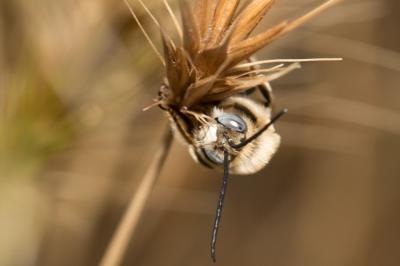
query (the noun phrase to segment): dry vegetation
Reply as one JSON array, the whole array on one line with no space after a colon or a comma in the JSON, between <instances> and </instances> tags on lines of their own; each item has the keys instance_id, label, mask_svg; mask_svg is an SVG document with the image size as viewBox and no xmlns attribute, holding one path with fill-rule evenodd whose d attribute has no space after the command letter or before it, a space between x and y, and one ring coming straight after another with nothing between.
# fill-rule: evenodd
<instances>
[{"instance_id":1,"label":"dry vegetation","mask_svg":"<svg viewBox=\"0 0 400 266\"><path fill-rule=\"evenodd\" d=\"M0 0L0 265L81 266L97 265L131 197L135 193L162 140L166 120L157 108L144 113L140 110L150 103L157 90L163 75L162 68L121 0L101 1L44 0L38 1ZM398 0L347 0L324 15L260 52L259 58L345 57L343 62L303 64L303 69L273 83L278 107L287 106L291 111L277 126L283 138L283 146L267 168L253 176L232 178L227 197L219 243L218 265L353 266L398 265L400 238L400 167L398 163L400 144L400 76L400 40L398 33L400 4ZM122 265L208 265L210 233L221 175L195 164L180 143L174 143L164 168L147 203ZM316 0L280 0L266 21L266 25L288 16L295 17L320 2ZM146 0L149 6L168 28L173 26L160 0ZM131 3L158 45L160 34L135 0Z\"/></svg>"}]
</instances>

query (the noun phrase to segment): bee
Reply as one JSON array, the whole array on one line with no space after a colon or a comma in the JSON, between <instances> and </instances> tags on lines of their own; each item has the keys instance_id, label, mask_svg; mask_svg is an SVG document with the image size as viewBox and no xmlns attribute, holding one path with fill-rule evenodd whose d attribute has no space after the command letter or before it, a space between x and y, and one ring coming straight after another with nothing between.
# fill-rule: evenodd
<instances>
[{"instance_id":1,"label":"bee","mask_svg":"<svg viewBox=\"0 0 400 266\"><path fill-rule=\"evenodd\" d=\"M340 0L330 0L303 16L292 21L284 21L256 35L251 34L274 3L274 0L254 0L245 2L243 7L239 8L240 0L196 0L192 6L187 0L179 0L182 25L180 26L166 1L163 0L173 19L180 37L179 44L175 43L164 30L156 19L149 13L160 29L164 54L159 53L131 9L133 15L165 67L166 77L159 90L155 105L161 108L167 115L176 137L188 146L189 152L195 161L207 167L223 170L223 179L212 231L211 256L215 263L216 257L216 243L229 174L246 175L253 174L265 167L279 148L281 139L273 124L286 113L287 108L273 115L273 98L270 82L299 67L299 60L289 60L290 65L280 64L265 69L260 66L274 61L254 61L253 56L257 51L296 28ZM261 97L254 96L257 91ZM141 0L138 1L148 10Z\"/></svg>"}]
</instances>

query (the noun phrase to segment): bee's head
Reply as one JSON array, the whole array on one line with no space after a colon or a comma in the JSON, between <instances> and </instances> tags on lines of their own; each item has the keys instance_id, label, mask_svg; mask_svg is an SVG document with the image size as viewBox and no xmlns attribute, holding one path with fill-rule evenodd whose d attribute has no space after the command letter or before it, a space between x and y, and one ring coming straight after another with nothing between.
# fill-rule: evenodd
<instances>
[{"instance_id":1,"label":"bee's head","mask_svg":"<svg viewBox=\"0 0 400 266\"><path fill-rule=\"evenodd\" d=\"M205 164L210 166L215 165L224 165L224 159L226 152L229 156L229 161L234 159L240 152L246 146L257 138L264 132L288 110L283 110L276 115L266 124L260 128L255 128L253 123L246 116L239 113L230 113L215 109L212 115L212 120L198 129L194 134L196 143L195 146L196 158Z\"/></svg>"},{"instance_id":2,"label":"bee's head","mask_svg":"<svg viewBox=\"0 0 400 266\"><path fill-rule=\"evenodd\" d=\"M238 114L222 112L214 112L213 120L199 130L196 135L198 146L202 151L203 155L210 161L218 165L222 165L224 160L224 151L228 151L231 156L238 153L237 149L232 148L232 143L240 143L245 140L248 129L248 124L245 118Z\"/></svg>"}]
</instances>

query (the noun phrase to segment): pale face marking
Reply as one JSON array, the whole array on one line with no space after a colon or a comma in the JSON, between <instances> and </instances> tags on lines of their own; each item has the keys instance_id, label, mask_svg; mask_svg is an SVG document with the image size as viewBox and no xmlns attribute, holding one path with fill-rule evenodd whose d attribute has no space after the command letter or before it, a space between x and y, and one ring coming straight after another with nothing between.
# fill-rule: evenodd
<instances>
[{"instance_id":1,"label":"pale face marking","mask_svg":"<svg viewBox=\"0 0 400 266\"><path fill-rule=\"evenodd\" d=\"M206 135L204 139L204 143L211 143L216 142L218 138L217 137L217 126L214 125L209 127L206 133Z\"/></svg>"}]
</instances>

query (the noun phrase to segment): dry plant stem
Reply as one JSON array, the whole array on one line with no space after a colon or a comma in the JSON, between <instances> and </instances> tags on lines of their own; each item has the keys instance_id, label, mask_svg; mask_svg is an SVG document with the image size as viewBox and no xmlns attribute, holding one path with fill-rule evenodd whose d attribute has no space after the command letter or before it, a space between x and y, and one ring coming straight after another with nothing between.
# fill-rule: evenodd
<instances>
[{"instance_id":1,"label":"dry plant stem","mask_svg":"<svg viewBox=\"0 0 400 266\"><path fill-rule=\"evenodd\" d=\"M344 59L342 58L308 58L304 59L274 59L257 61L253 61L249 63L239 64L241 65L236 66L236 68L245 68L264 64L281 63L296 63L315 62L330 62L341 61Z\"/></svg>"},{"instance_id":2,"label":"dry plant stem","mask_svg":"<svg viewBox=\"0 0 400 266\"><path fill-rule=\"evenodd\" d=\"M144 9L149 16L153 21L160 31L160 28L161 30L160 24L153 14L149 9L144 3L142 0L138 0L138 1Z\"/></svg>"},{"instance_id":3,"label":"dry plant stem","mask_svg":"<svg viewBox=\"0 0 400 266\"><path fill-rule=\"evenodd\" d=\"M172 19L178 33L180 37L180 39L182 39L183 33L178 21L178 20L171 8L167 0L163 0L163 2L166 8Z\"/></svg>"},{"instance_id":4,"label":"dry plant stem","mask_svg":"<svg viewBox=\"0 0 400 266\"><path fill-rule=\"evenodd\" d=\"M329 0L324 3L310 12L299 18L291 22L280 34L281 35L293 30L304 24L304 23L320 14L324 11L338 3L345 0Z\"/></svg>"},{"instance_id":5,"label":"dry plant stem","mask_svg":"<svg viewBox=\"0 0 400 266\"><path fill-rule=\"evenodd\" d=\"M133 196L126 211L123 216L121 221L116 230L109 244L99 265L102 266L116 266L120 265L130 240L134 234L148 198L149 198L151 192L167 157L168 152L172 142L172 134L169 129L164 139L164 144L160 147L155 156L136 192Z\"/></svg>"},{"instance_id":6,"label":"dry plant stem","mask_svg":"<svg viewBox=\"0 0 400 266\"><path fill-rule=\"evenodd\" d=\"M149 44L152 48L163 65L165 66L165 62L163 57L156 47L155 45L146 31L138 18L132 7L128 1L129 0L124 0L124 4L125 3L134 19L147 40ZM157 25L159 25L156 19L152 16L151 16L156 22ZM149 12L147 8L145 8L146 12Z\"/></svg>"}]
</instances>

